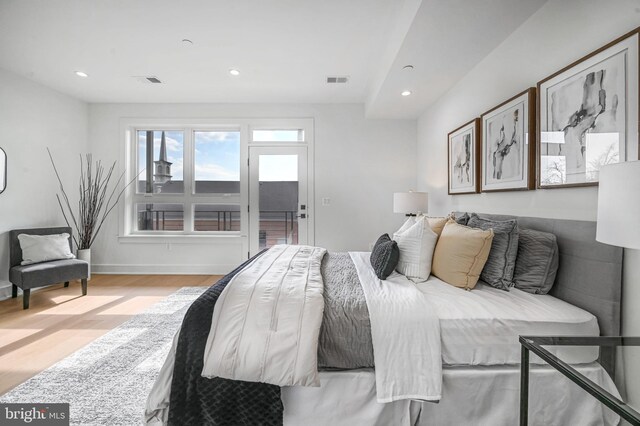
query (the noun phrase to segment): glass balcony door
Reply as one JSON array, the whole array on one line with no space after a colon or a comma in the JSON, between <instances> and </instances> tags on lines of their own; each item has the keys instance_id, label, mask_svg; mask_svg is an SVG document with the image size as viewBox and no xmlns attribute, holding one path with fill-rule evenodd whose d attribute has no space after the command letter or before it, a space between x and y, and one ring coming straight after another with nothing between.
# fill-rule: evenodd
<instances>
[{"instance_id":1,"label":"glass balcony door","mask_svg":"<svg viewBox=\"0 0 640 426\"><path fill-rule=\"evenodd\" d=\"M250 236L249 240L251 256L263 249L278 244L307 244L308 231L307 222L309 213L307 199L308 188L307 163L307 147L295 146L291 147L250 147L249 174L249 228Z\"/></svg>"}]
</instances>

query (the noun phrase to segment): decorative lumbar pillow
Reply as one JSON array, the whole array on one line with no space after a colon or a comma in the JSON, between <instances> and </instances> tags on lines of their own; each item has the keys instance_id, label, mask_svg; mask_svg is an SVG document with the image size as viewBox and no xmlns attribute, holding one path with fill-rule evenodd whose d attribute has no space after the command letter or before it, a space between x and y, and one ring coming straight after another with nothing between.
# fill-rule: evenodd
<instances>
[{"instance_id":1,"label":"decorative lumbar pillow","mask_svg":"<svg viewBox=\"0 0 640 426\"><path fill-rule=\"evenodd\" d=\"M494 236L489 256L480 277L483 281L496 288L508 291L513 285L513 278L518 250L518 241L519 231L516 219L501 221L491 220L479 217L476 213L472 213L468 221L467 226L484 230L493 229Z\"/></svg>"},{"instance_id":2,"label":"decorative lumbar pillow","mask_svg":"<svg viewBox=\"0 0 640 426\"><path fill-rule=\"evenodd\" d=\"M494 236L493 229L486 230L476 229L457 224L454 220L449 220L445 226L439 239L433 257L432 274L451 285L467 289L471 289L475 287L489 254Z\"/></svg>"},{"instance_id":3,"label":"decorative lumbar pillow","mask_svg":"<svg viewBox=\"0 0 640 426\"><path fill-rule=\"evenodd\" d=\"M559 264L559 253L556 236L554 234L528 229L520 229L518 252L513 280L516 288L534 294L547 294L551 289L555 280Z\"/></svg>"},{"instance_id":4,"label":"decorative lumbar pillow","mask_svg":"<svg viewBox=\"0 0 640 426\"><path fill-rule=\"evenodd\" d=\"M394 271L398 263L400 253L397 243L390 238L388 234L380 236L373 247L370 259L371 264L378 278L384 280Z\"/></svg>"},{"instance_id":5,"label":"decorative lumbar pillow","mask_svg":"<svg viewBox=\"0 0 640 426\"><path fill-rule=\"evenodd\" d=\"M396 270L410 279L415 282L419 282L426 281L430 275L434 248L438 239L438 235L433 231L423 216L416 219L411 218L393 235L393 239L397 242L400 254Z\"/></svg>"},{"instance_id":6,"label":"decorative lumbar pillow","mask_svg":"<svg viewBox=\"0 0 640 426\"><path fill-rule=\"evenodd\" d=\"M62 234L40 235L19 234L18 238L22 252L23 261L20 264L26 265L54 260L67 259L72 259L76 257L70 252L69 239L70 236L67 232Z\"/></svg>"}]
</instances>

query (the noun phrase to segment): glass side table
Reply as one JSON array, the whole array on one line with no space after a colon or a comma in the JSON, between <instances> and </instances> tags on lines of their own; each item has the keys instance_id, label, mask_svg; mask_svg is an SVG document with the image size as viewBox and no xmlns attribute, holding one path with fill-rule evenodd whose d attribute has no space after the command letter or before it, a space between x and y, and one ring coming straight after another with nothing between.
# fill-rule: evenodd
<instances>
[{"instance_id":1,"label":"glass side table","mask_svg":"<svg viewBox=\"0 0 640 426\"><path fill-rule=\"evenodd\" d=\"M640 426L640 413L626 402L620 399L598 385L557 356L548 351L544 346L572 346L595 347L599 349L601 358L613 360L616 356L616 352L626 347L640 346L640 337L613 337L603 336L597 337L573 336L520 336L521 350L520 404L520 426L528 425L529 370L529 361L530 351L535 354L620 416L632 425Z\"/></svg>"}]
</instances>

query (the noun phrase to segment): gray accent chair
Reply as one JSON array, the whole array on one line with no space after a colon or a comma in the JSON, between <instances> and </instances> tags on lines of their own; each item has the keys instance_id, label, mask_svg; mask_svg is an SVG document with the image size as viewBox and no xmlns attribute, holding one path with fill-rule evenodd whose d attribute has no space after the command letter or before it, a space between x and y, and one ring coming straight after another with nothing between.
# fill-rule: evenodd
<instances>
[{"instance_id":1,"label":"gray accent chair","mask_svg":"<svg viewBox=\"0 0 640 426\"><path fill-rule=\"evenodd\" d=\"M23 289L23 309L29 309L30 289L63 282L65 287L69 287L69 281L80 279L82 286L82 295L87 295L87 281L89 269L88 263L77 259L69 259L57 260L27 265L20 265L23 259L22 252L18 238L19 234L40 235L46 235L66 233L71 234L71 228L67 227L20 229L10 231L10 264L9 279L12 284L12 298L16 298L18 288ZM70 236L69 241L70 249L72 249L72 240Z\"/></svg>"}]
</instances>

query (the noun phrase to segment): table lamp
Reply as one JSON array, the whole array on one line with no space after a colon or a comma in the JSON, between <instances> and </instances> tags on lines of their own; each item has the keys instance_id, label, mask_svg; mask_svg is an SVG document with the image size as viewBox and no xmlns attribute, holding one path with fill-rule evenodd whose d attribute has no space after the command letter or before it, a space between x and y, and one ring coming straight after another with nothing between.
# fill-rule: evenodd
<instances>
[{"instance_id":1,"label":"table lamp","mask_svg":"<svg viewBox=\"0 0 640 426\"><path fill-rule=\"evenodd\" d=\"M408 192L398 192L394 193L393 204L393 209L394 213L403 213L407 216L414 216L419 213L427 213L428 209L428 193L424 192L418 192L410 191Z\"/></svg>"},{"instance_id":2,"label":"table lamp","mask_svg":"<svg viewBox=\"0 0 640 426\"><path fill-rule=\"evenodd\" d=\"M640 249L640 227L632 220L640 211L640 161L630 161L603 166L600 170L599 179L597 223L596 240L603 243L631 249Z\"/></svg>"}]
</instances>

